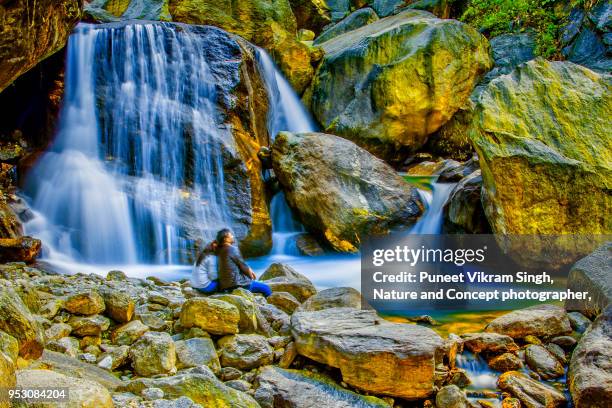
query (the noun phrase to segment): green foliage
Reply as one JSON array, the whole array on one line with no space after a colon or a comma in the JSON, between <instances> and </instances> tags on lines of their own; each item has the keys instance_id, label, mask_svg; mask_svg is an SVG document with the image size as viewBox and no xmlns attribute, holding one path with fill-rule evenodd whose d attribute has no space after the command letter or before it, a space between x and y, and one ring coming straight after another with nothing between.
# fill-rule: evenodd
<instances>
[{"instance_id":1,"label":"green foliage","mask_svg":"<svg viewBox=\"0 0 612 408\"><path fill-rule=\"evenodd\" d=\"M559 48L559 30L567 15L568 7L558 7L560 2L556 0L470 0L460 20L478 28L489 35L494 36L504 33L533 29L536 33L536 54L548 58L553 58L557 56ZM591 0L575 0L583 7ZM556 11L560 8L565 11Z\"/></svg>"}]
</instances>

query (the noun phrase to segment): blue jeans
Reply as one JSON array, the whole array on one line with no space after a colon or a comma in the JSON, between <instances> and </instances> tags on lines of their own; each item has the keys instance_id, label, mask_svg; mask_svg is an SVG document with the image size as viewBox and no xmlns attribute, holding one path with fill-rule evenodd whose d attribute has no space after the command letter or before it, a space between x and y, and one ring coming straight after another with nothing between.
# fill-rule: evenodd
<instances>
[{"instance_id":1,"label":"blue jeans","mask_svg":"<svg viewBox=\"0 0 612 408\"><path fill-rule=\"evenodd\" d=\"M217 291L219 286L218 281L214 280L216 281L211 281L208 285L202 288L193 288L196 290L200 292L205 294L209 294L213 293Z\"/></svg>"},{"instance_id":2,"label":"blue jeans","mask_svg":"<svg viewBox=\"0 0 612 408\"><path fill-rule=\"evenodd\" d=\"M243 287L244 288L254 293L259 293L266 297L270 296L272 293L270 286L262 282L253 280L250 284Z\"/></svg>"}]
</instances>

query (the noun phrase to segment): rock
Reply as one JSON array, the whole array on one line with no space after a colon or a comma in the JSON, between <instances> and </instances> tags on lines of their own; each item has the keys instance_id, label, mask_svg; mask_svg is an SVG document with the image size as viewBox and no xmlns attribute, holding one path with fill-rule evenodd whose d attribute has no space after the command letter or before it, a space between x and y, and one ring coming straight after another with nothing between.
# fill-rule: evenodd
<instances>
[{"instance_id":1,"label":"rock","mask_svg":"<svg viewBox=\"0 0 612 408\"><path fill-rule=\"evenodd\" d=\"M408 5L407 8L410 9L423 10L428 11L440 18L446 19L451 18L452 11L454 4L454 0L418 0ZM377 0L380 1L385 1L383 0Z\"/></svg>"},{"instance_id":2,"label":"rock","mask_svg":"<svg viewBox=\"0 0 612 408\"><path fill-rule=\"evenodd\" d=\"M130 350L129 346L123 345L124 346L112 347L105 347L105 353L100 356L98 360L98 366L110 370L115 370L125 365L129 358L130 354Z\"/></svg>"},{"instance_id":3,"label":"rock","mask_svg":"<svg viewBox=\"0 0 612 408\"><path fill-rule=\"evenodd\" d=\"M109 328L110 324L110 320L104 316L96 315L91 316L72 316L66 323L72 327L72 334L79 337L90 336L98 336Z\"/></svg>"},{"instance_id":4,"label":"rock","mask_svg":"<svg viewBox=\"0 0 612 408\"><path fill-rule=\"evenodd\" d=\"M132 361L132 366L136 375L147 377L159 374L168 374L176 371L176 351L174 343L169 334L162 332L147 332L134 343L130 350L130 357Z\"/></svg>"},{"instance_id":5,"label":"rock","mask_svg":"<svg viewBox=\"0 0 612 408\"><path fill-rule=\"evenodd\" d=\"M15 262L22 262L33 263L40 253L42 248L42 244L40 240L31 237L23 236L24 237L12 238L0 238L0 263Z\"/></svg>"},{"instance_id":6,"label":"rock","mask_svg":"<svg viewBox=\"0 0 612 408\"><path fill-rule=\"evenodd\" d=\"M402 0L369 0L368 2L375 11L378 16L382 17L386 17L397 13L404 7L406 2Z\"/></svg>"},{"instance_id":7,"label":"rock","mask_svg":"<svg viewBox=\"0 0 612 408\"><path fill-rule=\"evenodd\" d=\"M214 344L210 338L192 338L186 340L176 341L175 344L177 359L177 368L179 369L195 367L203 365L207 366L216 374L218 374L221 368L218 356Z\"/></svg>"},{"instance_id":8,"label":"rock","mask_svg":"<svg viewBox=\"0 0 612 408\"><path fill-rule=\"evenodd\" d=\"M433 175L439 175L438 182L458 182L479 170L479 161L476 155L464 163L458 162L454 160L443 160L440 164L440 168L435 171Z\"/></svg>"},{"instance_id":9,"label":"rock","mask_svg":"<svg viewBox=\"0 0 612 408\"><path fill-rule=\"evenodd\" d=\"M91 19L97 22L112 22L122 20L130 20L171 21L171 17L168 10L168 0L149 0L145 1L131 0L102 0L85 3L84 8L84 13Z\"/></svg>"},{"instance_id":10,"label":"rock","mask_svg":"<svg viewBox=\"0 0 612 408\"><path fill-rule=\"evenodd\" d=\"M521 65L510 75L501 76L490 82L478 98L474 113L474 119L468 133L480 159L483 181L483 201L485 212L494 233L518 237L501 242L507 252L519 262L528 265L544 263L548 267L557 267L573 262L579 257L593 250L598 240L574 238L580 234L602 234L612 230L612 220L604 209L612 206L612 199L607 192L612 184L612 172L609 165L612 151L608 136L612 131L610 121L605 119L612 106L611 83L607 77L568 62L551 62L539 58ZM525 240L517 236L536 233ZM570 239L562 234L577 234ZM555 253L554 260L546 254Z\"/></svg>"},{"instance_id":11,"label":"rock","mask_svg":"<svg viewBox=\"0 0 612 408\"><path fill-rule=\"evenodd\" d=\"M105 302L101 295L95 291L88 291L71 295L66 298L63 305L64 310L68 311L69 313L87 316L102 313L105 309Z\"/></svg>"},{"instance_id":12,"label":"rock","mask_svg":"<svg viewBox=\"0 0 612 408\"><path fill-rule=\"evenodd\" d=\"M502 408L521 408L521 401L516 398L507 397L502 400Z\"/></svg>"},{"instance_id":13,"label":"rock","mask_svg":"<svg viewBox=\"0 0 612 408\"><path fill-rule=\"evenodd\" d=\"M567 383L575 406L581 408L600 407L603 401L610 401L612 397L612 360L609 355L612 347L612 306L608 306L602 314L595 321L591 327L580 340L571 357Z\"/></svg>"},{"instance_id":14,"label":"rock","mask_svg":"<svg viewBox=\"0 0 612 408\"><path fill-rule=\"evenodd\" d=\"M49 350L61 353L76 358L79 352L79 342L76 338L72 337L62 337L62 338L55 340L50 341L46 344L45 348Z\"/></svg>"},{"instance_id":15,"label":"rock","mask_svg":"<svg viewBox=\"0 0 612 408\"><path fill-rule=\"evenodd\" d=\"M407 399L417 399L429 397L433 392L435 367L437 359L442 359L442 339L432 330L418 325L389 323L378 317L374 311L345 308L333 308L312 312L296 312L292 317L292 331L299 354L321 363L340 369L343 381L350 385L371 393L401 397Z\"/></svg>"},{"instance_id":16,"label":"rock","mask_svg":"<svg viewBox=\"0 0 612 408\"><path fill-rule=\"evenodd\" d=\"M241 377L243 372L233 367L222 367L220 373L219 378L223 381L228 381L235 380Z\"/></svg>"},{"instance_id":17,"label":"rock","mask_svg":"<svg viewBox=\"0 0 612 408\"><path fill-rule=\"evenodd\" d=\"M548 352L555 357L558 361L564 365L568 364L567 358L565 352L562 347L552 342L545 345L545 346Z\"/></svg>"},{"instance_id":18,"label":"rock","mask_svg":"<svg viewBox=\"0 0 612 408\"><path fill-rule=\"evenodd\" d=\"M552 337L570 333L572 331L567 314L563 308L553 305L543 304L510 312L499 317L490 322L485 328L485 332L504 334L514 338L523 338L529 335L541 337Z\"/></svg>"},{"instance_id":19,"label":"rock","mask_svg":"<svg viewBox=\"0 0 612 408\"><path fill-rule=\"evenodd\" d=\"M286 313L279 309L275 306L270 304L266 304L264 305L260 305L260 310L273 329L282 335L290 333L290 317Z\"/></svg>"},{"instance_id":20,"label":"rock","mask_svg":"<svg viewBox=\"0 0 612 408\"><path fill-rule=\"evenodd\" d=\"M142 397L146 399L147 400L151 400L162 399L164 396L164 391L158 388L152 387L153 388L148 388L143 390L141 393Z\"/></svg>"},{"instance_id":21,"label":"rock","mask_svg":"<svg viewBox=\"0 0 612 408\"><path fill-rule=\"evenodd\" d=\"M3 195L0 195L0 238L17 238L22 235L23 231L20 219L12 207L4 198Z\"/></svg>"},{"instance_id":22,"label":"rock","mask_svg":"<svg viewBox=\"0 0 612 408\"><path fill-rule=\"evenodd\" d=\"M70 325L63 323L57 323L49 327L45 332L45 338L48 340L55 340L67 336L71 333L72 329Z\"/></svg>"},{"instance_id":23,"label":"rock","mask_svg":"<svg viewBox=\"0 0 612 408\"><path fill-rule=\"evenodd\" d=\"M268 280L275 278L285 278L289 280L298 281L303 281L313 284L307 277L300 273L290 266L286 264L280 263L272 263L260 277L259 279L263 281Z\"/></svg>"},{"instance_id":24,"label":"rock","mask_svg":"<svg viewBox=\"0 0 612 408\"><path fill-rule=\"evenodd\" d=\"M90 380L76 378L67 376L53 371L40 369L40 370L17 370L17 387L25 389L39 388L44 389L61 388L68 389L69 403L56 406L91 408L114 408L110 392L98 383Z\"/></svg>"},{"instance_id":25,"label":"rock","mask_svg":"<svg viewBox=\"0 0 612 408\"><path fill-rule=\"evenodd\" d=\"M369 8L364 8L355 11L337 23L330 26L323 31L315 40L314 44L319 45L342 34L349 32L379 20L379 19L373 9Z\"/></svg>"},{"instance_id":26,"label":"rock","mask_svg":"<svg viewBox=\"0 0 612 408\"><path fill-rule=\"evenodd\" d=\"M287 370L271 366L262 368L256 379L258 386L254 395L262 408L271 408L280 406L298 408L321 407L347 408L351 407L368 408L381 408L389 406L382 400L372 396L364 396L342 388L323 376L305 371L295 370Z\"/></svg>"},{"instance_id":27,"label":"rock","mask_svg":"<svg viewBox=\"0 0 612 408\"><path fill-rule=\"evenodd\" d=\"M318 256L322 255L326 252L316 239L310 234L306 233L302 233L297 236L295 243L299 253L304 256Z\"/></svg>"},{"instance_id":28,"label":"rock","mask_svg":"<svg viewBox=\"0 0 612 408\"><path fill-rule=\"evenodd\" d=\"M571 349L572 348L577 344L577 340L574 338L570 336L559 336L551 339L551 343L556 344L563 348L567 349Z\"/></svg>"},{"instance_id":29,"label":"rock","mask_svg":"<svg viewBox=\"0 0 612 408\"><path fill-rule=\"evenodd\" d=\"M16 339L19 343L19 356L28 359L36 359L42 354L44 341L44 333L41 325L30 312L21 299L12 287L4 283L0 282L0 329Z\"/></svg>"},{"instance_id":30,"label":"rock","mask_svg":"<svg viewBox=\"0 0 612 408\"><path fill-rule=\"evenodd\" d=\"M297 348L294 342L290 342L286 347L283 354L278 363L279 368L289 368L292 364L298 354L297 352Z\"/></svg>"},{"instance_id":31,"label":"rock","mask_svg":"<svg viewBox=\"0 0 612 408\"><path fill-rule=\"evenodd\" d=\"M549 408L564 407L567 402L567 400L561 392L550 386L539 382L529 377L522 373L515 371L511 371L503 374L499 377L497 384L500 389L508 392L518 399L525 408Z\"/></svg>"},{"instance_id":32,"label":"rock","mask_svg":"<svg viewBox=\"0 0 612 408\"><path fill-rule=\"evenodd\" d=\"M263 365L271 364L273 360L273 350L264 336L253 334L237 334L239 335L227 336L220 338L218 342L221 366L229 366L243 370L248 370L256 368Z\"/></svg>"},{"instance_id":33,"label":"rock","mask_svg":"<svg viewBox=\"0 0 612 408\"><path fill-rule=\"evenodd\" d=\"M5 390L13 388L16 386L15 364L13 360L8 356L4 353L0 351L0 389L2 389L2 395L0 395L0 407L5 408L9 408L13 405L7 399Z\"/></svg>"},{"instance_id":34,"label":"rock","mask_svg":"<svg viewBox=\"0 0 612 408\"><path fill-rule=\"evenodd\" d=\"M565 373L563 366L556 357L549 352L545 347L538 345L529 345L525 351L525 358L527 363L532 370L539 374L542 379L549 379L556 378L564 375Z\"/></svg>"},{"instance_id":35,"label":"rock","mask_svg":"<svg viewBox=\"0 0 612 408\"><path fill-rule=\"evenodd\" d=\"M298 311L315 311L332 308L347 307L359 309L362 307L362 298L360 292L353 288L349 287L335 287L320 291L308 299L299 307Z\"/></svg>"},{"instance_id":36,"label":"rock","mask_svg":"<svg viewBox=\"0 0 612 408\"><path fill-rule=\"evenodd\" d=\"M356 252L361 237L372 234L378 235L388 233L393 226L412 224L421 212L421 204L416 191L389 166L349 141L336 136L317 133L295 134L281 131L273 145L273 168L284 190L288 203L296 212L306 227L328 242L334 250L345 252Z\"/></svg>"},{"instance_id":37,"label":"rock","mask_svg":"<svg viewBox=\"0 0 612 408\"><path fill-rule=\"evenodd\" d=\"M435 398L437 408L469 408L470 404L464 391L455 385L449 385L440 389L436 395L436 400Z\"/></svg>"},{"instance_id":38,"label":"rock","mask_svg":"<svg viewBox=\"0 0 612 408\"><path fill-rule=\"evenodd\" d=\"M493 369L500 372L514 371L523 368L523 361L515 355L511 353L505 353L493 358L488 361L488 365Z\"/></svg>"},{"instance_id":39,"label":"rock","mask_svg":"<svg viewBox=\"0 0 612 408\"><path fill-rule=\"evenodd\" d=\"M301 303L316 293L316 289L312 283L308 278L294 270L290 266L278 263L274 263L261 275L260 279L270 286L274 292L288 292L293 296Z\"/></svg>"},{"instance_id":40,"label":"rock","mask_svg":"<svg viewBox=\"0 0 612 408\"><path fill-rule=\"evenodd\" d=\"M107 273L106 280L111 281L127 281L128 279L127 275L122 271L118 270L112 270Z\"/></svg>"},{"instance_id":41,"label":"rock","mask_svg":"<svg viewBox=\"0 0 612 408\"><path fill-rule=\"evenodd\" d=\"M238 308L227 302L215 299L199 298L186 300L181 310L180 317L180 324L185 328L198 327L212 334L221 335L238 333L238 324L240 320L240 314Z\"/></svg>"},{"instance_id":42,"label":"rock","mask_svg":"<svg viewBox=\"0 0 612 408\"><path fill-rule=\"evenodd\" d=\"M331 22L331 17L329 8L324 0L289 0L292 9L296 19L297 27L306 27L318 32L325 26Z\"/></svg>"},{"instance_id":43,"label":"rock","mask_svg":"<svg viewBox=\"0 0 612 408\"><path fill-rule=\"evenodd\" d=\"M440 20L428 12L408 10L397 15L381 19L358 29L343 34L321 44L325 55L305 96L310 103L313 113L326 131L352 139L378 156L393 160L419 149L426 141L428 136L436 131L453 116L456 111L465 104L479 77L491 67L488 42L476 30L455 20Z\"/></svg>"},{"instance_id":44,"label":"rock","mask_svg":"<svg viewBox=\"0 0 612 408\"><path fill-rule=\"evenodd\" d=\"M63 0L59 2L48 0L37 2L35 12L31 9L32 5L26 0L3 2L0 16L0 56L0 92L3 90L17 78L51 55L63 48L72 29L80 19L81 11L81 2L77 0Z\"/></svg>"},{"instance_id":45,"label":"rock","mask_svg":"<svg viewBox=\"0 0 612 408\"><path fill-rule=\"evenodd\" d=\"M2 353L12 361L16 363L19 353L19 344L17 340L12 336L0 330L0 352Z\"/></svg>"},{"instance_id":46,"label":"rock","mask_svg":"<svg viewBox=\"0 0 612 408\"><path fill-rule=\"evenodd\" d=\"M149 330L149 327L145 325L139 320L135 320L128 323L118 327L114 329L111 335L111 340L114 344L119 345L130 345L140 338L141 336Z\"/></svg>"},{"instance_id":47,"label":"rock","mask_svg":"<svg viewBox=\"0 0 612 408\"><path fill-rule=\"evenodd\" d=\"M592 253L576 262L572 267L569 273L567 287L573 291L584 291L589 292L589 300L568 300L565 305L567 310L575 310L579 311L586 316L593 319L599 315L608 305L612 303L612 277L609 270L612 266L612 242L608 242L600 247ZM580 319L583 322L575 326L582 330L587 322L574 315L574 317L570 316L570 322Z\"/></svg>"},{"instance_id":48,"label":"rock","mask_svg":"<svg viewBox=\"0 0 612 408\"><path fill-rule=\"evenodd\" d=\"M261 313L257 305L253 296L250 292L244 293L243 291L240 296L233 293L239 293L235 291L231 294L212 295L209 299L217 299L226 302L235 306L239 310L240 319L238 326L240 333L255 333L268 334L270 330L269 324L266 322L265 318Z\"/></svg>"},{"instance_id":49,"label":"rock","mask_svg":"<svg viewBox=\"0 0 612 408\"><path fill-rule=\"evenodd\" d=\"M63 300L59 298L55 298L43 304L38 311L38 314L48 319L53 319L62 308Z\"/></svg>"},{"instance_id":50,"label":"rock","mask_svg":"<svg viewBox=\"0 0 612 408\"><path fill-rule=\"evenodd\" d=\"M463 346L474 353L480 354L481 353L494 354L511 353L519 350L519 347L515 343L512 337L496 333L468 333L461 336L463 340Z\"/></svg>"},{"instance_id":51,"label":"rock","mask_svg":"<svg viewBox=\"0 0 612 408\"><path fill-rule=\"evenodd\" d=\"M108 291L103 294L104 302L106 306L106 315L108 316L118 323L125 323L130 321L134 315L135 303L129 294L117 291Z\"/></svg>"},{"instance_id":52,"label":"rock","mask_svg":"<svg viewBox=\"0 0 612 408\"><path fill-rule=\"evenodd\" d=\"M579 333L584 333L590 326L592 322L585 316L579 312L568 312L568 316L572 329Z\"/></svg>"},{"instance_id":53,"label":"rock","mask_svg":"<svg viewBox=\"0 0 612 408\"><path fill-rule=\"evenodd\" d=\"M266 299L268 303L273 305L277 307L287 313L292 314L300 305L300 303L294 296L287 292L274 292Z\"/></svg>"},{"instance_id":54,"label":"rock","mask_svg":"<svg viewBox=\"0 0 612 408\"><path fill-rule=\"evenodd\" d=\"M492 70L487 73L481 82L485 84L500 76L508 74L518 66L523 63L531 60L535 58L534 50L536 45L534 37L531 32L516 34L503 34L490 39L490 44L494 61L494 66Z\"/></svg>"},{"instance_id":55,"label":"rock","mask_svg":"<svg viewBox=\"0 0 612 408\"><path fill-rule=\"evenodd\" d=\"M478 170L461 180L452 191L444 207L445 225L446 229L453 232L475 234L482 234L490 232L490 227L484 212L481 200L482 180L481 171Z\"/></svg>"},{"instance_id":56,"label":"rock","mask_svg":"<svg viewBox=\"0 0 612 408\"><path fill-rule=\"evenodd\" d=\"M259 408L258 404L250 396L246 394L226 386L218 380L208 367L203 366L197 368L190 372L184 372L173 376L153 379L141 378L131 381L119 390L140 394L144 389L153 388L160 388L164 393L166 399L172 398L187 397L204 407Z\"/></svg>"}]
</instances>

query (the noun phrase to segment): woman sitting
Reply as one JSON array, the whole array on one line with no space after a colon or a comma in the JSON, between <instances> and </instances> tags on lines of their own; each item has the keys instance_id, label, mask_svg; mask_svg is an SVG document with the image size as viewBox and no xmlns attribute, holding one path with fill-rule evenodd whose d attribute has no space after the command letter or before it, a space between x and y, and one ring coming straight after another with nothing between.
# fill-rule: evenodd
<instances>
[{"instance_id":1,"label":"woman sitting","mask_svg":"<svg viewBox=\"0 0 612 408\"><path fill-rule=\"evenodd\" d=\"M216 241L218 246L216 251L218 262L219 286L219 290L228 291L240 287L255 293L260 293L267 297L273 292L270 287L264 283L255 280L256 278L255 274L243 259L238 248L233 245L235 241L234 237L229 229L224 229L218 232Z\"/></svg>"},{"instance_id":2,"label":"woman sitting","mask_svg":"<svg viewBox=\"0 0 612 408\"><path fill-rule=\"evenodd\" d=\"M199 255L192 269L191 284L194 289L206 294L210 294L215 292L219 289L218 280L217 264L216 260L215 253L217 249L217 243L213 241L205 247Z\"/></svg>"}]
</instances>

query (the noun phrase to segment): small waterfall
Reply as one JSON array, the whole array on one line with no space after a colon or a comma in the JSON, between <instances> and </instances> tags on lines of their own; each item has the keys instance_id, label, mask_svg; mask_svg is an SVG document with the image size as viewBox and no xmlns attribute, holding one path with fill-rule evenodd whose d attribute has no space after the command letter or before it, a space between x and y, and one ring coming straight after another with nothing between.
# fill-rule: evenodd
<instances>
[{"instance_id":1,"label":"small waterfall","mask_svg":"<svg viewBox=\"0 0 612 408\"><path fill-rule=\"evenodd\" d=\"M443 207L456 184L454 183L437 183L433 182L428 189L420 188L419 193L426 208L424 213L421 217L409 231L414 234L441 234L444 218Z\"/></svg>"},{"instance_id":2,"label":"small waterfall","mask_svg":"<svg viewBox=\"0 0 612 408\"><path fill-rule=\"evenodd\" d=\"M279 255L286 254L291 255L299 255L295 243L296 236L305 230L302 225L294 219L293 215L286 201L284 193L279 192L273 196L270 205L270 210L273 227L273 242L272 255Z\"/></svg>"}]
</instances>

